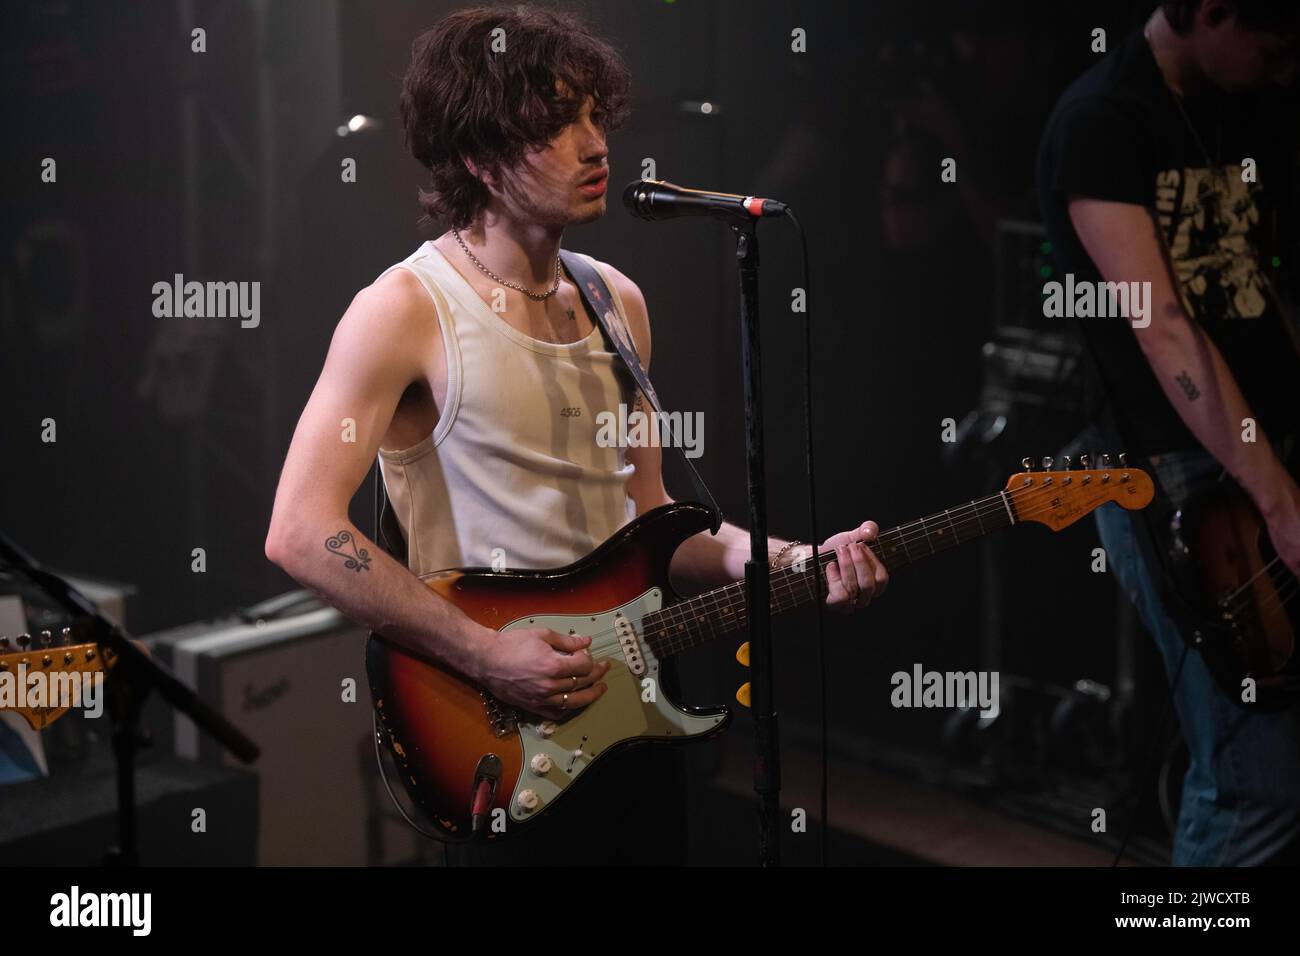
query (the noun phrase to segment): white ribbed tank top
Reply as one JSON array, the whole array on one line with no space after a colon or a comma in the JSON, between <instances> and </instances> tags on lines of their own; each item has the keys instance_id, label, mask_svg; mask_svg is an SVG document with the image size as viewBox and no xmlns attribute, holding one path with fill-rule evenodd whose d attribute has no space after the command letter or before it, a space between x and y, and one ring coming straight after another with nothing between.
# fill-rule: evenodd
<instances>
[{"instance_id":1,"label":"white ribbed tank top","mask_svg":"<svg viewBox=\"0 0 1300 956\"><path fill-rule=\"evenodd\" d=\"M493 311L430 241L387 270L404 267L418 278L436 305L447 362L447 394L437 426L430 437L400 452L380 449L378 458L387 494L408 543L408 566L418 576L453 567L480 566L532 569L563 566L587 554L635 516L635 505L626 493L626 482L636 467L626 461L622 447L601 447L597 442L599 412L617 413L619 403L633 404L615 372L618 355L607 348L598 325L585 339L569 344L548 343L525 335ZM601 269L614 301L616 320L626 328L626 314L616 289Z\"/></svg>"}]
</instances>

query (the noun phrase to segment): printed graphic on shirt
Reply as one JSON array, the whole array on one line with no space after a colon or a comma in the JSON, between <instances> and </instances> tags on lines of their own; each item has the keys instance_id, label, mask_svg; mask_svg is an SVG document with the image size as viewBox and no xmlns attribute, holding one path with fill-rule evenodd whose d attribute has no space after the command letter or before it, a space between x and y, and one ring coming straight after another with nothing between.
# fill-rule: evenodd
<instances>
[{"instance_id":1,"label":"printed graphic on shirt","mask_svg":"<svg viewBox=\"0 0 1300 956\"><path fill-rule=\"evenodd\" d=\"M1229 164L1218 168L1187 168L1161 171L1156 178L1156 209L1187 310L1201 321L1261 318L1268 308L1266 280L1251 233L1262 220L1255 199L1260 184L1243 182L1240 168Z\"/></svg>"}]
</instances>

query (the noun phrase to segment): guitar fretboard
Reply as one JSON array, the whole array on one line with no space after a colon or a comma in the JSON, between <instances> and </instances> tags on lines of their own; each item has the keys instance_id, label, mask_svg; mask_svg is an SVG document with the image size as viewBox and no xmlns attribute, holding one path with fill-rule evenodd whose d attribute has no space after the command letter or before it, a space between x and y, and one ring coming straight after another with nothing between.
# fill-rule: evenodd
<instances>
[{"instance_id":1,"label":"guitar fretboard","mask_svg":"<svg viewBox=\"0 0 1300 956\"><path fill-rule=\"evenodd\" d=\"M1003 492L884 531L868 547L891 571L1014 524L1017 519L1011 496ZM663 658L748 627L745 581L739 581L693 597L645 616L642 621L643 635L656 657ZM817 577L810 560L770 572L770 607L773 614L784 613L814 602ZM822 569L822 597L828 592L825 567L837 558L833 550L816 555Z\"/></svg>"}]
</instances>

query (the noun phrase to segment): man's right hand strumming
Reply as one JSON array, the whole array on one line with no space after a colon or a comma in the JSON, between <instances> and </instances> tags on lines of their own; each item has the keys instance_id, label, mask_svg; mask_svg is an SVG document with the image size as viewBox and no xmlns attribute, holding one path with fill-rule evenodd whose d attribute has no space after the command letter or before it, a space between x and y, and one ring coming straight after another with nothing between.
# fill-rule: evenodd
<instances>
[{"instance_id":1,"label":"man's right hand strumming","mask_svg":"<svg viewBox=\"0 0 1300 956\"><path fill-rule=\"evenodd\" d=\"M599 699L608 687L601 680L612 666L609 660L594 662L589 652L590 636L564 634L545 628L527 628L498 633L485 628L483 642L488 648L480 657L475 679L501 701L551 719L561 719Z\"/></svg>"}]
</instances>

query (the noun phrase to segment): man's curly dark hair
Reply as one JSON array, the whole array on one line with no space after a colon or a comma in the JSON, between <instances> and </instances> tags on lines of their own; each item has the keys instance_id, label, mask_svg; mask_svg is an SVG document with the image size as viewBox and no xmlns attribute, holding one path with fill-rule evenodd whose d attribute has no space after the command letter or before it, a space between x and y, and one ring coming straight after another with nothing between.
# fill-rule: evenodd
<instances>
[{"instance_id":1,"label":"man's curly dark hair","mask_svg":"<svg viewBox=\"0 0 1300 956\"><path fill-rule=\"evenodd\" d=\"M490 197L486 186L467 169L465 159L497 176L517 163L528 149L542 146L579 117L587 95L593 97L593 118L608 131L620 125L628 113L629 73L620 55L573 14L522 5L503 7L477 7L454 12L415 40L411 65L404 77L400 105L406 143L414 157L431 172L432 185L418 196L427 220L447 221L456 228L466 228L486 206Z\"/></svg>"}]
</instances>

